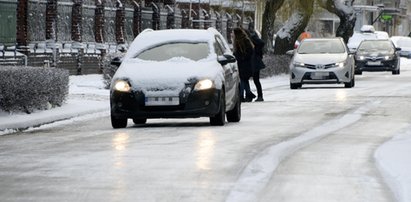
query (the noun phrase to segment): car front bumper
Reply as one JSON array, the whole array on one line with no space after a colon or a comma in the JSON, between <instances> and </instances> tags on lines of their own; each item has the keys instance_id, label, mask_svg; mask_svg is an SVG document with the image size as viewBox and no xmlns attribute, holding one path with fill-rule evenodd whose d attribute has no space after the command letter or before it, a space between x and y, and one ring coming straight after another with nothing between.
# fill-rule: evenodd
<instances>
[{"instance_id":1,"label":"car front bumper","mask_svg":"<svg viewBox=\"0 0 411 202\"><path fill-rule=\"evenodd\" d=\"M352 77L352 73L349 68L343 67L344 68L339 68L339 67L320 70L306 68L304 67L293 67L292 69L291 67L290 78L290 83L309 84L316 84L339 83L345 83L350 82Z\"/></svg>"},{"instance_id":2,"label":"car front bumper","mask_svg":"<svg viewBox=\"0 0 411 202\"><path fill-rule=\"evenodd\" d=\"M124 92L113 91L110 97L111 115L117 118L186 118L207 117L216 115L220 108L220 99L221 90L215 89L208 89L210 90L194 91L188 94L180 93L179 98L179 105L161 106L146 106L146 99L144 93L140 92L122 93Z\"/></svg>"},{"instance_id":3,"label":"car front bumper","mask_svg":"<svg viewBox=\"0 0 411 202\"><path fill-rule=\"evenodd\" d=\"M355 70L358 71L389 71L398 70L399 66L398 63L398 59L393 59L395 60L380 60L376 61L364 60L361 61L357 60Z\"/></svg>"}]
</instances>

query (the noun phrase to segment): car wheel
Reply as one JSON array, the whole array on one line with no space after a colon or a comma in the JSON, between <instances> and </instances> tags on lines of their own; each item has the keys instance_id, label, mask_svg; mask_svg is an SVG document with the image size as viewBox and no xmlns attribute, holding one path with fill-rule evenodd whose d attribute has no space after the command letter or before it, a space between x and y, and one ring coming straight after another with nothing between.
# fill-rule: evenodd
<instances>
[{"instance_id":1,"label":"car wheel","mask_svg":"<svg viewBox=\"0 0 411 202\"><path fill-rule=\"evenodd\" d=\"M400 73L400 69L396 70L393 70L392 73L394 75L399 75Z\"/></svg>"},{"instance_id":2,"label":"car wheel","mask_svg":"<svg viewBox=\"0 0 411 202\"><path fill-rule=\"evenodd\" d=\"M236 104L234 108L232 110L228 111L226 117L227 115L227 121L230 122L239 122L241 118L241 101L240 96L237 96Z\"/></svg>"},{"instance_id":3,"label":"car wheel","mask_svg":"<svg viewBox=\"0 0 411 202\"><path fill-rule=\"evenodd\" d=\"M112 127L116 129L119 128L125 128L127 125L127 119L125 118L116 118L113 116L111 116L111 121Z\"/></svg>"},{"instance_id":4,"label":"car wheel","mask_svg":"<svg viewBox=\"0 0 411 202\"><path fill-rule=\"evenodd\" d=\"M351 82L343 83L345 84L345 88L351 88L355 86L355 80L353 76L351 80L349 81Z\"/></svg>"},{"instance_id":5,"label":"car wheel","mask_svg":"<svg viewBox=\"0 0 411 202\"><path fill-rule=\"evenodd\" d=\"M295 89L303 87L302 86L302 84L296 83L290 83L290 89Z\"/></svg>"},{"instance_id":6,"label":"car wheel","mask_svg":"<svg viewBox=\"0 0 411 202\"><path fill-rule=\"evenodd\" d=\"M225 123L225 94L223 90L220 97L220 103L219 101L220 108L218 113L214 116L210 117L210 124L214 126L223 126Z\"/></svg>"},{"instance_id":7,"label":"car wheel","mask_svg":"<svg viewBox=\"0 0 411 202\"><path fill-rule=\"evenodd\" d=\"M145 118L134 118L133 121L134 124L145 124L147 121L147 119Z\"/></svg>"},{"instance_id":8,"label":"car wheel","mask_svg":"<svg viewBox=\"0 0 411 202\"><path fill-rule=\"evenodd\" d=\"M356 70L355 73L357 75L362 75L362 71Z\"/></svg>"}]
</instances>

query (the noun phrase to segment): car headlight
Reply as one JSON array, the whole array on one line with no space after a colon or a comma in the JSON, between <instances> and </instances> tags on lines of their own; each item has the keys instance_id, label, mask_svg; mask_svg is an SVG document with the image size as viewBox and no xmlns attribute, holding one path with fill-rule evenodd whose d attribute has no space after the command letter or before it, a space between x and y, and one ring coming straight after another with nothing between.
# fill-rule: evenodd
<instances>
[{"instance_id":1,"label":"car headlight","mask_svg":"<svg viewBox=\"0 0 411 202\"><path fill-rule=\"evenodd\" d=\"M363 56L357 56L357 60L364 60L366 58Z\"/></svg>"},{"instance_id":2,"label":"car headlight","mask_svg":"<svg viewBox=\"0 0 411 202\"><path fill-rule=\"evenodd\" d=\"M344 62L338 62L340 63L335 63L335 66L338 67L343 68L344 66Z\"/></svg>"},{"instance_id":3,"label":"car headlight","mask_svg":"<svg viewBox=\"0 0 411 202\"><path fill-rule=\"evenodd\" d=\"M209 79L203 79L205 80L201 80L197 82L194 88L194 90L204 90L209 89L214 87L214 85L213 81L212 81Z\"/></svg>"},{"instance_id":4,"label":"car headlight","mask_svg":"<svg viewBox=\"0 0 411 202\"><path fill-rule=\"evenodd\" d=\"M122 92L129 92L131 91L131 87L129 83L127 81L121 80L119 80L115 82L114 86L114 90Z\"/></svg>"},{"instance_id":5,"label":"car headlight","mask_svg":"<svg viewBox=\"0 0 411 202\"><path fill-rule=\"evenodd\" d=\"M296 67L304 67L305 65L305 63L299 62L295 62L292 64Z\"/></svg>"},{"instance_id":6,"label":"car headlight","mask_svg":"<svg viewBox=\"0 0 411 202\"><path fill-rule=\"evenodd\" d=\"M386 56L385 55L384 60L391 60L392 58L392 56Z\"/></svg>"}]
</instances>

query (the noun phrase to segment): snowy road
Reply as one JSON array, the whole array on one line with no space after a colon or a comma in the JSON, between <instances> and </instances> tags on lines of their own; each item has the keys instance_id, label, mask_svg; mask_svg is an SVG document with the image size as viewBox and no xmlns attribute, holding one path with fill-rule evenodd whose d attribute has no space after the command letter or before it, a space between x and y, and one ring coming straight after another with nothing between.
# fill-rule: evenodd
<instances>
[{"instance_id":1,"label":"snowy road","mask_svg":"<svg viewBox=\"0 0 411 202\"><path fill-rule=\"evenodd\" d=\"M365 202L395 202L394 196L384 181L375 164L373 154L380 145L394 136L410 128L411 110L409 103L411 96L411 67L404 67L398 77L387 73L364 73L356 78L356 87L348 90L341 85L319 85L305 86L298 90L290 90L287 78L267 80L263 83L265 91L265 102L243 104L241 123L229 123L222 127L210 127L208 119L183 119L149 120L146 125L132 125L131 120L127 129L112 130L107 113L103 113L101 118L42 128L17 134L0 136L0 201L220 201L235 202L239 201L324 202L336 201Z\"/></svg>"}]
</instances>

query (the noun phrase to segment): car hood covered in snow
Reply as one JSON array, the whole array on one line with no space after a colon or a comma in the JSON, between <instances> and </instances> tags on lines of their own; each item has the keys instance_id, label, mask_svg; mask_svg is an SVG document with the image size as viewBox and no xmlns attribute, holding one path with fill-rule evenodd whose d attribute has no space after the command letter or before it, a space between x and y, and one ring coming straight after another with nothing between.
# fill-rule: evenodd
<instances>
[{"instance_id":1,"label":"car hood covered in snow","mask_svg":"<svg viewBox=\"0 0 411 202\"><path fill-rule=\"evenodd\" d=\"M344 62L346 59L347 58L347 54L296 54L294 57L294 62L300 62L308 64L329 64L333 63Z\"/></svg>"},{"instance_id":2,"label":"car hood covered in snow","mask_svg":"<svg viewBox=\"0 0 411 202\"><path fill-rule=\"evenodd\" d=\"M128 80L130 82L131 86L134 91L141 91L146 94L167 95L178 95L187 83L191 83L194 81L204 79L210 79L214 81L216 88L221 88L224 76L220 65L216 60L204 59L199 61L195 61L185 58L173 58L167 61L146 61L138 59L129 59L124 61L114 76L112 81L120 79Z\"/></svg>"}]
</instances>

